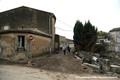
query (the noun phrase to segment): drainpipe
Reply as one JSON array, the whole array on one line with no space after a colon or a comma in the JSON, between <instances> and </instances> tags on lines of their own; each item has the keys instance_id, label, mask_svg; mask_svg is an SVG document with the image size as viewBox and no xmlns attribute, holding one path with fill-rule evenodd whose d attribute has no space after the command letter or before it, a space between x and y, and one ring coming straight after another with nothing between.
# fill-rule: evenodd
<instances>
[{"instance_id":1,"label":"drainpipe","mask_svg":"<svg viewBox=\"0 0 120 80\"><path fill-rule=\"evenodd\" d=\"M52 35L52 31L51 20L52 15L50 15L49 18L49 35ZM50 43L50 54L52 51L52 38L51 36Z\"/></svg>"}]
</instances>

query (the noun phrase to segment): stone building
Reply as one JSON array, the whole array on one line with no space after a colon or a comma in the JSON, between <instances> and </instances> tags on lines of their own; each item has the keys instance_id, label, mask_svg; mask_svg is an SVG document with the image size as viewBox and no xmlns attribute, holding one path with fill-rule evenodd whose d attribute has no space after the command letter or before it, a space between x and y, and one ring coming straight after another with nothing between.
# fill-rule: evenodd
<instances>
[{"instance_id":1,"label":"stone building","mask_svg":"<svg viewBox=\"0 0 120 80\"><path fill-rule=\"evenodd\" d=\"M60 49L60 39L59 41L60 36L57 34L55 34L55 51L54 49L55 53L59 53Z\"/></svg>"},{"instance_id":2,"label":"stone building","mask_svg":"<svg viewBox=\"0 0 120 80\"><path fill-rule=\"evenodd\" d=\"M73 40L67 38L63 36L57 35L56 33L55 38L55 48L56 50L54 51L61 51L64 45L65 46L67 47L68 45L71 49L72 52L74 49L74 45Z\"/></svg>"},{"instance_id":3,"label":"stone building","mask_svg":"<svg viewBox=\"0 0 120 80\"><path fill-rule=\"evenodd\" d=\"M64 47L62 46L67 46L66 37L63 36L59 36L60 48Z\"/></svg>"},{"instance_id":4,"label":"stone building","mask_svg":"<svg viewBox=\"0 0 120 80\"><path fill-rule=\"evenodd\" d=\"M102 42L109 43L108 37L107 39L105 36L99 36L97 37L97 41L98 43Z\"/></svg>"},{"instance_id":5,"label":"stone building","mask_svg":"<svg viewBox=\"0 0 120 80\"><path fill-rule=\"evenodd\" d=\"M55 33L55 29L54 27L56 19L55 15L52 13L39 10L23 6L14 9L3 12L0 13L0 57L2 58L13 59L17 59L26 58L30 56L30 50L31 52L29 36L31 36L32 35L34 39L33 38L32 45L32 55L35 56L40 55L40 54L49 52L54 50L54 45Z\"/></svg>"},{"instance_id":6,"label":"stone building","mask_svg":"<svg viewBox=\"0 0 120 80\"><path fill-rule=\"evenodd\" d=\"M111 51L120 52L120 28L113 28L113 29L109 31L110 41L110 47Z\"/></svg>"}]
</instances>

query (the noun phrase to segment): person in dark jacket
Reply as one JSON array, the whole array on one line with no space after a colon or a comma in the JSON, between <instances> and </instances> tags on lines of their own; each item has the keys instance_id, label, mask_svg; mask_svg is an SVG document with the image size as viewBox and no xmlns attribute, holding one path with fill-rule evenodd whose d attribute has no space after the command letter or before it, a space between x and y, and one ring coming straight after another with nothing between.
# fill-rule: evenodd
<instances>
[{"instance_id":1,"label":"person in dark jacket","mask_svg":"<svg viewBox=\"0 0 120 80\"><path fill-rule=\"evenodd\" d=\"M67 47L68 52L70 53L70 49L71 49L69 45Z\"/></svg>"}]
</instances>

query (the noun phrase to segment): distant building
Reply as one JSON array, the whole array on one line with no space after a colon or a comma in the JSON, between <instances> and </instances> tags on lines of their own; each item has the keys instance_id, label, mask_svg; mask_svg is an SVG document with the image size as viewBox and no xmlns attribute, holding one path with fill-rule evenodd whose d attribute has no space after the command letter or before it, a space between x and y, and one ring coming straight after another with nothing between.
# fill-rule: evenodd
<instances>
[{"instance_id":1,"label":"distant building","mask_svg":"<svg viewBox=\"0 0 120 80\"><path fill-rule=\"evenodd\" d=\"M40 55L40 54L49 52L54 50L54 46L55 32L55 27L54 27L56 19L55 15L52 13L47 12L31 8L23 6L14 9L3 12L0 13L0 57L3 58L18 59L30 57L30 42L29 37L31 34L34 38L32 42L32 55L35 56Z\"/></svg>"},{"instance_id":2,"label":"distant building","mask_svg":"<svg viewBox=\"0 0 120 80\"><path fill-rule=\"evenodd\" d=\"M65 47L70 46L72 52L74 48L74 45L73 40L69 39L65 38L67 37L61 36L56 34L55 37L55 50L57 51L61 51L63 47L63 46L67 46Z\"/></svg>"},{"instance_id":3,"label":"distant building","mask_svg":"<svg viewBox=\"0 0 120 80\"><path fill-rule=\"evenodd\" d=\"M71 49L72 53L74 50L74 45L73 40L69 39L66 39L67 43L67 45L69 45Z\"/></svg>"},{"instance_id":4,"label":"distant building","mask_svg":"<svg viewBox=\"0 0 120 80\"><path fill-rule=\"evenodd\" d=\"M120 28L113 28L113 29L109 31L110 41L110 45L111 51L120 52Z\"/></svg>"},{"instance_id":5,"label":"distant building","mask_svg":"<svg viewBox=\"0 0 120 80\"><path fill-rule=\"evenodd\" d=\"M97 38L97 42L101 43L100 42L110 43L110 41L108 40L109 39L104 36L98 36Z\"/></svg>"},{"instance_id":6,"label":"distant building","mask_svg":"<svg viewBox=\"0 0 120 80\"><path fill-rule=\"evenodd\" d=\"M59 53L60 49L60 36L57 34L55 34L55 50L53 50L57 53Z\"/></svg>"},{"instance_id":7,"label":"distant building","mask_svg":"<svg viewBox=\"0 0 120 80\"><path fill-rule=\"evenodd\" d=\"M62 49L63 46L67 46L66 37L62 36L59 37L60 41L60 46Z\"/></svg>"}]
</instances>

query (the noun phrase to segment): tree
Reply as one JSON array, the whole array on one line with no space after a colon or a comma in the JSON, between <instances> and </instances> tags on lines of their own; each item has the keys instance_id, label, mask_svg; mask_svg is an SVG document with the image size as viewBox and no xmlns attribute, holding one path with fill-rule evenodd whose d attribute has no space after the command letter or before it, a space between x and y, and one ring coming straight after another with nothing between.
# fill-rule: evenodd
<instances>
[{"instance_id":1,"label":"tree","mask_svg":"<svg viewBox=\"0 0 120 80\"><path fill-rule=\"evenodd\" d=\"M90 22L89 20L87 23L86 22L84 26L82 23L83 22L78 21L75 23L74 30L74 37L73 35L74 43L76 51L85 51L94 52L95 50L95 46L97 38L97 28L94 27L96 26L93 26Z\"/></svg>"},{"instance_id":2,"label":"tree","mask_svg":"<svg viewBox=\"0 0 120 80\"><path fill-rule=\"evenodd\" d=\"M98 36L105 36L105 38L108 38L108 33L103 31L98 31Z\"/></svg>"},{"instance_id":3,"label":"tree","mask_svg":"<svg viewBox=\"0 0 120 80\"><path fill-rule=\"evenodd\" d=\"M82 42L83 38L82 40L83 34L83 26L82 22L78 21L77 21L74 28L74 38L73 36L74 40L74 43L76 51L79 51L80 47L79 45L82 45L83 40ZM80 35L82 36L79 36Z\"/></svg>"}]
</instances>

